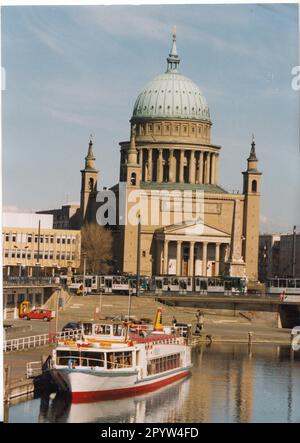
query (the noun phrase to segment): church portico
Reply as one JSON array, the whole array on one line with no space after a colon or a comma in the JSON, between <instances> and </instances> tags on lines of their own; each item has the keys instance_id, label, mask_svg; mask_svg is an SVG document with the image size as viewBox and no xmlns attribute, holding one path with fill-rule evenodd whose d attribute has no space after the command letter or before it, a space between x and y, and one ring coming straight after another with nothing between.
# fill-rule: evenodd
<instances>
[{"instance_id":1,"label":"church portico","mask_svg":"<svg viewBox=\"0 0 300 443\"><path fill-rule=\"evenodd\" d=\"M164 228L163 232L156 233L156 246L158 253L159 264L157 270L160 275L195 276L218 276L225 268L225 262L227 258L227 251L230 245L230 235L208 226L201 227L202 235L198 235L199 229L196 222L194 225L176 227L172 226Z\"/></svg>"}]
</instances>

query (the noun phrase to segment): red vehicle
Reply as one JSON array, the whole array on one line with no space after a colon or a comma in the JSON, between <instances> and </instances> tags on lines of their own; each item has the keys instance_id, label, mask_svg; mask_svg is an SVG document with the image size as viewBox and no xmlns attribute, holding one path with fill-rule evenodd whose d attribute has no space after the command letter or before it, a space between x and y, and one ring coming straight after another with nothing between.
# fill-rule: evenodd
<instances>
[{"instance_id":1,"label":"red vehicle","mask_svg":"<svg viewBox=\"0 0 300 443\"><path fill-rule=\"evenodd\" d=\"M20 313L18 317L23 318L27 320L36 319L46 321L50 321L54 316L55 312L50 310L44 309L33 309L32 311Z\"/></svg>"}]
</instances>

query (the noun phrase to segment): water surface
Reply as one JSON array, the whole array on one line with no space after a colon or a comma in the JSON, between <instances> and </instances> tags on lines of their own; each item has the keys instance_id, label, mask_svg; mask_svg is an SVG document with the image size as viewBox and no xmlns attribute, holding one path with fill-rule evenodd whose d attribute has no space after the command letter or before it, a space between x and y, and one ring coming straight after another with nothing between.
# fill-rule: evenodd
<instances>
[{"instance_id":1,"label":"water surface","mask_svg":"<svg viewBox=\"0 0 300 443\"><path fill-rule=\"evenodd\" d=\"M191 377L151 393L129 398L85 404L70 404L65 397L34 399L13 405L9 409L9 422L70 422L147 423L156 422L168 423L200 422L300 422L300 352L291 353L289 347L253 345L251 349L246 345L232 344L214 344L210 347L200 346L193 350L193 368Z\"/></svg>"}]
</instances>

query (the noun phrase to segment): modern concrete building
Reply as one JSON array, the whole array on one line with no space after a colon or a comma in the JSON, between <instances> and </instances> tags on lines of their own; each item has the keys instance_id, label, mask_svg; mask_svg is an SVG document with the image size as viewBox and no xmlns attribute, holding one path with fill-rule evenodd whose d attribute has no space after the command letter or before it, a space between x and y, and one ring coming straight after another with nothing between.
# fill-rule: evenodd
<instances>
[{"instance_id":1,"label":"modern concrete building","mask_svg":"<svg viewBox=\"0 0 300 443\"><path fill-rule=\"evenodd\" d=\"M279 275L279 265L280 243L280 235L264 234L259 235L259 250L258 271L258 275L259 281L264 282L268 279Z\"/></svg>"},{"instance_id":2,"label":"modern concrete building","mask_svg":"<svg viewBox=\"0 0 300 443\"><path fill-rule=\"evenodd\" d=\"M280 236L280 247L279 270L279 275L282 276L300 278L300 233L295 233L295 235L291 234L284 234Z\"/></svg>"},{"instance_id":3,"label":"modern concrete building","mask_svg":"<svg viewBox=\"0 0 300 443\"><path fill-rule=\"evenodd\" d=\"M80 231L76 230L52 229L54 216L50 215L19 213L3 213L3 262L4 276L14 276L53 275L71 268L75 269L79 267L80 263L81 237Z\"/></svg>"},{"instance_id":4,"label":"modern concrete building","mask_svg":"<svg viewBox=\"0 0 300 443\"><path fill-rule=\"evenodd\" d=\"M300 278L300 234L295 232L295 234L262 234L259 238L259 280L265 282L267 278L286 277L291 277Z\"/></svg>"}]
</instances>

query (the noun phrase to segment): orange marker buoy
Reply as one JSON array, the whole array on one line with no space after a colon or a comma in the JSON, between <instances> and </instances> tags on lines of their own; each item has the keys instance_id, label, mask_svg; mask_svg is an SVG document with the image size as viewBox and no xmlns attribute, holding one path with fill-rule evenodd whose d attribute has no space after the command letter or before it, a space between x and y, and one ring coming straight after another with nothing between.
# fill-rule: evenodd
<instances>
[{"instance_id":1,"label":"orange marker buoy","mask_svg":"<svg viewBox=\"0 0 300 443\"><path fill-rule=\"evenodd\" d=\"M155 316L154 326L153 330L156 331L163 331L162 316L162 308L157 308L156 317Z\"/></svg>"}]
</instances>

